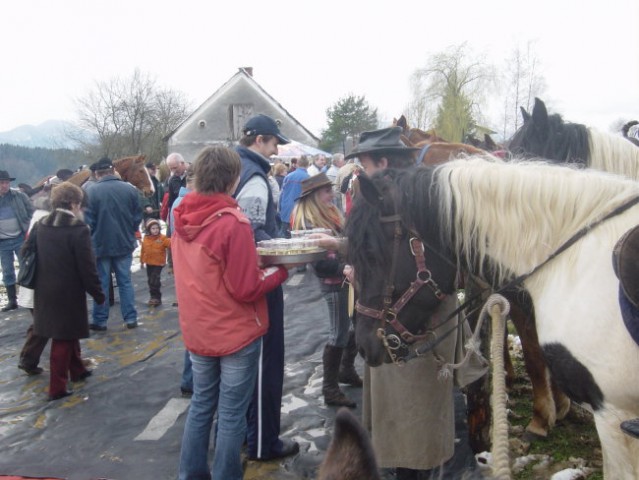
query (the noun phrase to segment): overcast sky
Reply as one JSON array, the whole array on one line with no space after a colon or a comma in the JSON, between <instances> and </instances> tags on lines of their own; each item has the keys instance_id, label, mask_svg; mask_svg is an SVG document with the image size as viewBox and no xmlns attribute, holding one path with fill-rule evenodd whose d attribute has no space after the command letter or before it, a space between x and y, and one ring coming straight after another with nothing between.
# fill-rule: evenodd
<instances>
[{"instance_id":1,"label":"overcast sky","mask_svg":"<svg viewBox=\"0 0 639 480\"><path fill-rule=\"evenodd\" d=\"M74 99L87 93L95 82L130 76L136 67L155 78L159 85L184 92L196 108L242 67L253 66L255 80L318 137L325 126L327 108L348 94L364 95L384 120L400 115L410 98L409 76L417 69L425 66L428 56L465 41L478 54L497 64L517 46L533 39L547 85L545 100L551 111L563 114L565 119L607 130L614 120L639 118L639 0L533 0L431 1L289 0L169 1L161 0L5 0L0 8L1 21L0 131L53 119L75 120Z\"/></svg>"}]
</instances>

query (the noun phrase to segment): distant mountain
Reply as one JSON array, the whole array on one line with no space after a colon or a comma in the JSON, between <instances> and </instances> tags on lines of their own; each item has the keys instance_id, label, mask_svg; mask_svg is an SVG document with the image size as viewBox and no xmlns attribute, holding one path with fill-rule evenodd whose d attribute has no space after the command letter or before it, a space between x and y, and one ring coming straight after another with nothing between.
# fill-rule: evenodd
<instances>
[{"instance_id":1,"label":"distant mountain","mask_svg":"<svg viewBox=\"0 0 639 480\"><path fill-rule=\"evenodd\" d=\"M73 149L79 146L77 141L71 138L70 132L74 132L74 136L77 137L78 128L69 122L61 120L48 120L36 126L32 125L24 125L5 132L0 132L0 144L4 143L8 144L35 148L35 147L55 149L66 148ZM91 138L91 133L80 131L81 138L88 140Z\"/></svg>"}]
</instances>

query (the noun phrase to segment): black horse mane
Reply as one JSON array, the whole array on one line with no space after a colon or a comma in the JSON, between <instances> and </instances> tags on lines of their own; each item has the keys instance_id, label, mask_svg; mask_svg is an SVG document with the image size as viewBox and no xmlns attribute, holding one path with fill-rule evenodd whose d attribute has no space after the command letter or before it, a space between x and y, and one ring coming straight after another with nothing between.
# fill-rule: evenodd
<instances>
[{"instance_id":1,"label":"black horse mane","mask_svg":"<svg viewBox=\"0 0 639 480\"><path fill-rule=\"evenodd\" d=\"M355 268L356 274L366 276L383 271L387 271L389 266L384 264L378 265L388 257L387 237L384 229L392 227L381 222L379 217L397 214L402 216L405 228L417 231L424 240L429 237L440 246L439 229L437 225L437 209L430 206L433 202L431 188L434 166L405 169L388 169L373 175L371 179L379 192L381 200L377 205L372 204L360 194L356 199L347 221L345 230L349 241L348 253L349 261Z\"/></svg>"},{"instance_id":2,"label":"black horse mane","mask_svg":"<svg viewBox=\"0 0 639 480\"><path fill-rule=\"evenodd\" d=\"M522 110L524 118L524 123L513 136L509 144L509 149L514 155L537 156L559 163L571 163L585 166L589 165L590 157L589 134L588 129L585 125L563 121L562 115L556 114L548 115L544 103L536 98L532 115Z\"/></svg>"}]
</instances>

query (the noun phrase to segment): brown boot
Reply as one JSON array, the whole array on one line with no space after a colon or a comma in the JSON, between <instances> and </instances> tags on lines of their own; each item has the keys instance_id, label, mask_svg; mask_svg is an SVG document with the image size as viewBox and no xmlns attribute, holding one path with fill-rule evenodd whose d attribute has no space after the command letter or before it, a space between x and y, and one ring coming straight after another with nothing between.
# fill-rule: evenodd
<instances>
[{"instance_id":1,"label":"brown boot","mask_svg":"<svg viewBox=\"0 0 639 480\"><path fill-rule=\"evenodd\" d=\"M340 390L337 377L342 356L343 349L336 346L326 345L323 354L323 365L324 369L322 391L326 405L343 406L352 408L356 408L356 403L349 398Z\"/></svg>"},{"instance_id":2,"label":"brown boot","mask_svg":"<svg viewBox=\"0 0 639 480\"><path fill-rule=\"evenodd\" d=\"M356 387L362 387L363 383L354 366L354 362L358 352L355 340L355 332L350 330L348 343L342 354L341 362L338 377L338 382L346 384Z\"/></svg>"}]
</instances>

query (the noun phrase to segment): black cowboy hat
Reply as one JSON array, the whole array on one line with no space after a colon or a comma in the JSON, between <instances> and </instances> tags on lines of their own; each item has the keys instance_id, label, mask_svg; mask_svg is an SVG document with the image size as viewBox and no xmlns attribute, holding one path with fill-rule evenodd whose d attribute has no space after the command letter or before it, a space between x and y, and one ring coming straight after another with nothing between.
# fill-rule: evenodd
<instances>
[{"instance_id":1,"label":"black cowboy hat","mask_svg":"<svg viewBox=\"0 0 639 480\"><path fill-rule=\"evenodd\" d=\"M317 190L321 188L326 186L333 185L331 181L324 172L318 174L305 179L301 183L302 190L300 196L295 200L299 200L307 196Z\"/></svg>"},{"instance_id":2,"label":"black cowboy hat","mask_svg":"<svg viewBox=\"0 0 639 480\"><path fill-rule=\"evenodd\" d=\"M363 154L389 152L407 152L409 153L421 150L418 148L408 147L402 142L400 137L402 133L401 127L389 127L383 129L365 132L360 135L359 144L344 158L347 159L359 156Z\"/></svg>"},{"instance_id":3,"label":"black cowboy hat","mask_svg":"<svg viewBox=\"0 0 639 480\"><path fill-rule=\"evenodd\" d=\"M244 135L250 136L255 135L272 135L278 138L278 144L286 144L290 143L290 140L281 134L279 127L276 121L264 114L259 114L249 119L246 124L243 130Z\"/></svg>"},{"instance_id":4,"label":"black cowboy hat","mask_svg":"<svg viewBox=\"0 0 639 480\"><path fill-rule=\"evenodd\" d=\"M108 170L113 168L113 164L111 160L107 157L103 157L89 167L91 171L97 171Z\"/></svg>"},{"instance_id":5,"label":"black cowboy hat","mask_svg":"<svg viewBox=\"0 0 639 480\"><path fill-rule=\"evenodd\" d=\"M9 173L7 171L1 170L0 171L0 180L6 180L13 181L17 178L10 177Z\"/></svg>"}]
</instances>

